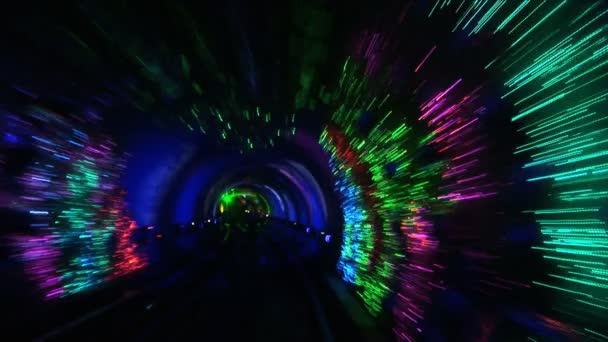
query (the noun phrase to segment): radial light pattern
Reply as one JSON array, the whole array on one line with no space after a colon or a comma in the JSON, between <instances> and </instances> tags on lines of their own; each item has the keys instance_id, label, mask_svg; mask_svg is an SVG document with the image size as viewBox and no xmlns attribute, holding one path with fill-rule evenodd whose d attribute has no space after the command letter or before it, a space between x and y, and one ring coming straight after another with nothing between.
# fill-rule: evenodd
<instances>
[{"instance_id":1,"label":"radial light pattern","mask_svg":"<svg viewBox=\"0 0 608 342\"><path fill-rule=\"evenodd\" d=\"M135 254L135 245L129 240L135 224L128 216L122 193L118 189L118 178L125 166L123 157L114 152L115 146L111 139L97 133L89 135L69 116L63 116L40 107L26 109L24 115L7 117L13 124L7 125L15 130L11 133L23 141L30 141L38 155L19 179L23 187L23 192L16 200L15 206L28 212L32 218L29 234L19 234L14 240L17 252L25 263L27 272L38 283L46 298L66 296L92 288L115 276L123 275L144 266L146 261ZM113 251L110 243L114 235L118 237L117 248Z\"/></svg>"},{"instance_id":2,"label":"radial light pattern","mask_svg":"<svg viewBox=\"0 0 608 342\"><path fill-rule=\"evenodd\" d=\"M431 288L442 288L434 257L439 246L433 231L432 215L449 210L458 201L488 197L497 193L483 166L485 138L479 123L484 115L494 115L483 106L483 85L472 84L465 73L444 86L441 91L417 104L418 110L396 108L391 91L391 61L385 56L392 45L388 35L366 33L345 63L334 98L332 121L321 136L321 142L330 155L338 192L343 196L346 226L340 268L346 280L362 288L360 293L371 313L378 312L391 290L380 285L397 278L401 285L396 287L396 334L404 340L412 340L420 328ZM426 16L430 24L440 14L454 19L452 35L493 37L507 42L506 46L478 69L491 75L502 85L500 101L515 107L516 113L511 119L528 140L514 151L517 158L531 158L523 167L529 182L551 182L548 207L534 210L545 244L534 248L544 251L547 260L556 262L556 271L532 283L562 292L564 299L554 309L584 328L576 333L596 338L604 336L597 328L608 307L606 277L606 194L608 126L603 112L608 96L606 84L608 57L606 10L599 0L580 7L572 1L454 1L438 0L431 3ZM412 74L423 73L434 58L441 58L442 45L434 44L413 67ZM420 151L430 147L435 153L433 158L420 158ZM408 238L406 250L399 242L400 233ZM400 230L390 229L394 221L400 222ZM413 125L415 118L425 126ZM357 168L366 169L368 173L356 172ZM432 78L421 83L436 83Z\"/></svg>"}]
</instances>

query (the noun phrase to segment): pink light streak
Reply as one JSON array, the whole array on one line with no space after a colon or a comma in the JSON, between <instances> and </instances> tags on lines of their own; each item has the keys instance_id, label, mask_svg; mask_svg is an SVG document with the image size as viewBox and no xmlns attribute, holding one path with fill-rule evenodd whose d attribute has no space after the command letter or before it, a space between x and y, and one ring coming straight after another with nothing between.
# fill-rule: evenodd
<instances>
[{"instance_id":1,"label":"pink light streak","mask_svg":"<svg viewBox=\"0 0 608 342\"><path fill-rule=\"evenodd\" d=\"M415 70L416 74L422 66L427 60L430 56L435 50L436 49L436 45L434 45L431 49L426 55L423 59L418 65Z\"/></svg>"},{"instance_id":2,"label":"pink light streak","mask_svg":"<svg viewBox=\"0 0 608 342\"><path fill-rule=\"evenodd\" d=\"M439 150L440 153L442 153L455 146L459 143L457 141L452 143L451 144L444 147Z\"/></svg>"},{"instance_id":3,"label":"pink light streak","mask_svg":"<svg viewBox=\"0 0 608 342\"><path fill-rule=\"evenodd\" d=\"M487 197L492 196L496 194L496 192L490 192L488 193L484 193L474 194L466 196L462 196L455 198L450 199L450 201L454 202L458 201L474 199Z\"/></svg>"},{"instance_id":4,"label":"pink light streak","mask_svg":"<svg viewBox=\"0 0 608 342\"><path fill-rule=\"evenodd\" d=\"M477 119L479 118L474 118L474 119L462 126L449 133L449 135L452 135L467 127L472 124L479 120Z\"/></svg>"},{"instance_id":5,"label":"pink light streak","mask_svg":"<svg viewBox=\"0 0 608 342\"><path fill-rule=\"evenodd\" d=\"M467 178L463 179L457 181L457 184L460 184L474 180L480 179L485 177L487 174L484 173L477 176Z\"/></svg>"},{"instance_id":6,"label":"pink light streak","mask_svg":"<svg viewBox=\"0 0 608 342\"><path fill-rule=\"evenodd\" d=\"M484 147L479 147L477 148L472 150L468 152L453 158L452 160L455 161L463 158L476 153L484 149Z\"/></svg>"},{"instance_id":7,"label":"pink light streak","mask_svg":"<svg viewBox=\"0 0 608 342\"><path fill-rule=\"evenodd\" d=\"M457 86L462 80L462 78L461 78L456 81L447 89L443 92L438 95L436 99L436 101L440 100L441 99Z\"/></svg>"},{"instance_id":8,"label":"pink light streak","mask_svg":"<svg viewBox=\"0 0 608 342\"><path fill-rule=\"evenodd\" d=\"M434 129L433 134L437 134L442 132L446 129L452 125L457 122L455 119L448 121L441 126L435 130ZM437 139L440 137L433 139L434 143L436 141L440 141Z\"/></svg>"},{"instance_id":9,"label":"pink light streak","mask_svg":"<svg viewBox=\"0 0 608 342\"><path fill-rule=\"evenodd\" d=\"M444 100L440 101L434 105L427 111L421 116L420 116L418 120L422 120L425 119L430 115L438 108L442 105L444 101L442 101ZM432 102L428 104L432 104Z\"/></svg>"},{"instance_id":10,"label":"pink light streak","mask_svg":"<svg viewBox=\"0 0 608 342\"><path fill-rule=\"evenodd\" d=\"M433 124L445 116L450 114L454 112L454 111L457 107L457 105L453 105L449 107L445 110L445 111L438 115L433 119L432 118L429 122L429 124Z\"/></svg>"}]
</instances>

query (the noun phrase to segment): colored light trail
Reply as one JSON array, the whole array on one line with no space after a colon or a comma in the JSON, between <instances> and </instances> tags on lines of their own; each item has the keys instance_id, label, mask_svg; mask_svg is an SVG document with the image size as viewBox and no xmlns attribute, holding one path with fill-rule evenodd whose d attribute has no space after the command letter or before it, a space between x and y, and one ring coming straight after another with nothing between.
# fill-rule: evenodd
<instances>
[{"instance_id":1,"label":"colored light trail","mask_svg":"<svg viewBox=\"0 0 608 342\"><path fill-rule=\"evenodd\" d=\"M484 28L491 31L492 23L496 25L492 33L497 36L506 32L509 47L485 67L505 82L502 99L514 105L516 113L510 120L519 123L519 131L526 135L527 141L516 148L514 153L531 159L523 167L529 182L545 182L552 186L545 208L528 211L535 216L543 237L543 244L532 248L542 251L547 260L555 262L557 271L531 283L555 290L561 298L553 309L573 323L584 328L578 334L590 339L599 336L591 328L605 316L606 304L606 266L604 262L607 237L606 218L606 155L607 129L604 110L607 98L608 52L605 20L608 12L598 0L578 7L578 2L568 1L543 2L519 1L510 2L498 1L492 7L481 1L462 1L467 10L463 12L454 11L459 16L454 29L469 30L469 35L481 33ZM429 15L450 8L449 2L434 10L441 1L437 1Z\"/></svg>"},{"instance_id":2,"label":"colored light trail","mask_svg":"<svg viewBox=\"0 0 608 342\"><path fill-rule=\"evenodd\" d=\"M287 120L279 121L269 112L262 112L260 108L237 110L233 108L239 108L236 102L218 104L219 108L227 108L223 111L212 105L205 109L195 103L187 115L178 115L179 121L185 125L190 131L198 130L199 134L209 135L208 131L217 132L220 144L233 147L243 153L252 151L257 148L268 149L275 146L276 141L296 134L296 113L290 114Z\"/></svg>"},{"instance_id":3,"label":"colored light trail","mask_svg":"<svg viewBox=\"0 0 608 342\"><path fill-rule=\"evenodd\" d=\"M396 300L393 309L399 329L397 335L406 336L419 329L424 316L424 308L431 303L430 294L433 288L440 287L437 274L443 267L435 262L439 244L429 214L448 210L456 202L495 195L482 172L477 153L485 149L477 116L485 111L477 104L479 87L459 98L451 92L462 82L461 78L417 107L397 109L398 102L387 87L374 78L372 69L355 56L348 58L344 65L332 120L321 135L320 143L330 155L330 165L336 181L335 188L342 198L345 225L342 252L338 266L345 280L355 285L369 312L376 316L384 307L385 300L394 293ZM416 157L416 152L424 148L436 150L443 158L429 162ZM417 119L426 123L427 128L416 130L407 123ZM374 124L367 132L360 127L361 121L370 117ZM382 39L374 35L373 42ZM397 286L390 285L396 280Z\"/></svg>"},{"instance_id":4,"label":"colored light trail","mask_svg":"<svg viewBox=\"0 0 608 342\"><path fill-rule=\"evenodd\" d=\"M117 184L125 165L123 157L114 151L115 145L110 139L96 132L91 134L76 125L77 120L69 116L63 116L40 107L27 108L20 116L9 117L14 135L23 141L30 140L38 155L19 179L24 189L17 199L16 206L30 214L32 219L30 235L20 234L14 241L14 247L26 267L26 271L42 290L45 298L63 297L96 287L113 277L126 274L144 266L146 261L136 253L134 244L129 241L135 227L134 222L128 217L126 205ZM110 243L114 236L118 237L117 247L112 249Z\"/></svg>"},{"instance_id":5,"label":"colored light trail","mask_svg":"<svg viewBox=\"0 0 608 342\"><path fill-rule=\"evenodd\" d=\"M595 2L589 8L571 8L568 26L561 29L550 39L528 50L525 58L519 59L516 53L507 53L496 67L506 76L505 93L514 103L518 112L511 120L520 122L520 129L528 138L528 142L517 147L515 153L529 156L530 161L523 166L529 171L528 182L546 182L552 186L546 208L532 210L543 236L543 244L534 248L543 252L546 259L555 263L556 271L534 281L535 285L553 289L561 298L554 307L557 312L568 317L585 331L581 334L590 338L594 333L594 322L601 322L606 317L608 289L606 274L608 270L605 261L608 236L605 212L608 181L604 172L608 161L605 149L608 135L604 112L608 95L606 84L607 69L606 26L602 21L608 13ZM543 17L515 40L512 46L534 42L531 33L534 29L549 31L558 19L551 19L567 2L563 1L554 5Z\"/></svg>"},{"instance_id":6,"label":"colored light trail","mask_svg":"<svg viewBox=\"0 0 608 342\"><path fill-rule=\"evenodd\" d=\"M438 248L428 214L449 211L454 202L477 199L495 195L496 191L480 159L487 159L481 121L487 110L482 104L484 86L467 85L466 74L426 100L420 102L418 120L426 123L426 132L408 124L414 111L401 113L388 105L392 98L387 81L378 76L383 55L374 52L379 44L390 46L383 34L367 34L357 49L362 53L347 58L340 79L331 123L321 136L321 143L331 156L330 164L336 180L336 191L342 195L345 224L344 241L339 267L345 280L363 289L360 293L369 311L376 314L392 290L364 280L366 276L387 284L387 279L400 279L401 289L394 287L399 299L394 309L399 327L395 333L404 340L413 340L424 314L422 305L431 301L422 285L434 284L421 272L434 273L438 270L432 256ZM545 239L544 246L534 247L544 252L547 259L557 261L561 274L548 274L549 282L532 282L564 292L565 300L556 310L590 318L597 323L605 306L605 267L602 249L606 247L605 188L606 151L602 150L608 132L601 107L606 101L606 27L601 20L606 12L596 1L587 8L574 9L567 1L533 3L529 1L468 1L454 2L439 0L430 6L429 18L451 8L456 11L454 31L464 30L469 37L487 32L508 40L507 48L483 67L505 83L501 100L514 105L517 111L511 121L522 122L520 131L527 135L529 140L515 150L515 155L532 155L522 170L534 174L527 181L553 181L552 206L533 211ZM420 166L414 152L431 145L438 155L437 163ZM402 222L401 230L408 240L406 257L390 228L390 222L395 219ZM412 70L416 74L439 46L434 46ZM362 129L360 123L371 116L375 125L368 131ZM576 299L579 286L587 286L589 295ZM570 24L567 28L554 30L565 15ZM358 166L368 170L368 175L356 171ZM387 166L396 169L388 178ZM572 207L572 201L584 205ZM589 309L581 308L580 303L588 305Z\"/></svg>"},{"instance_id":7,"label":"colored light trail","mask_svg":"<svg viewBox=\"0 0 608 342\"><path fill-rule=\"evenodd\" d=\"M398 340L412 341L422 336L437 293L453 287L445 281L446 256L454 235L462 234L469 245L460 252L482 272L474 289L488 298L499 292L547 293L557 298L546 312L529 314L540 325L573 339L602 340L608 336L605 324L608 307L608 114L608 11L604 1L544 0L434 0L406 2L402 9L364 26L345 46L345 62L328 61L328 28L343 22L329 19L314 21L299 13L290 13L297 23L289 37L289 76L291 93L278 88L263 94L255 57L280 65L270 52L253 56L248 34L242 34L242 49L235 56L211 55L210 46L182 6L174 20L195 44L194 53L178 52L170 68L150 56L167 53L146 49L135 35L123 40L103 32L97 39L127 52L121 58L134 63L139 79L125 88L111 86L131 106L145 113L159 110L194 134L212 138L219 147L254 153L294 141L301 122L314 121L316 114L328 116L309 126L322 129L318 141L327 155L344 227L337 270L374 318L390 312ZM5 144L29 144L37 153L18 178L23 189L10 205L30 214L30 232L16 234L12 241L29 277L37 283L47 299L72 295L142 268L148 263L131 239L136 223L131 219L119 184L126 162L114 140L97 132L100 117L89 112L63 115L39 105L6 115L8 123L1 133ZM505 237L496 238L491 246L482 246L482 229L499 231L499 224L454 231L458 225L438 224L442 218L453 219L462 207L491 201L516 202L541 236L531 249L549 270L524 280L500 275L492 270L504 257L497 250ZM253 210L270 215L270 205L263 195L247 190L221 194L215 212L224 215L246 208L242 196L259 198ZM502 198L501 189L522 187L543 195L541 204L527 198ZM502 165L495 145L516 146L507 152L514 163ZM497 323L484 316L482 340L490 340ZM12 89L43 104L33 92L15 84ZM550 338L531 327L530 341ZM337 65L338 74L323 75L324 65ZM294 182L302 193L307 188L305 179ZM496 219L508 208L499 208L490 214ZM310 17L323 17L324 11L313 9ZM524 229L528 243L534 234ZM223 70L236 69L235 76ZM115 237L116 249L109 247Z\"/></svg>"}]
</instances>

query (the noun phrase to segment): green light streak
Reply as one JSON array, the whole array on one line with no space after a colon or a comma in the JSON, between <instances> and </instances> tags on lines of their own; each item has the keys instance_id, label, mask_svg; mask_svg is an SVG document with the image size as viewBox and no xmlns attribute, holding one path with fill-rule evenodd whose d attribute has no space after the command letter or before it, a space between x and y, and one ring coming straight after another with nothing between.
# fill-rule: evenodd
<instances>
[{"instance_id":1,"label":"green light streak","mask_svg":"<svg viewBox=\"0 0 608 342\"><path fill-rule=\"evenodd\" d=\"M546 0L544 0L535 8L515 26L508 32L509 35L513 33L517 28L531 16L543 5L546 3Z\"/></svg>"},{"instance_id":2,"label":"green light streak","mask_svg":"<svg viewBox=\"0 0 608 342\"><path fill-rule=\"evenodd\" d=\"M593 334L601 337L608 340L608 336L592 330L590 329L585 328L584 330Z\"/></svg>"},{"instance_id":3,"label":"green light streak","mask_svg":"<svg viewBox=\"0 0 608 342\"><path fill-rule=\"evenodd\" d=\"M530 1L531 0L525 0L508 16L503 21L499 26L495 29L494 34L501 30L502 29L519 13Z\"/></svg>"},{"instance_id":4,"label":"green light streak","mask_svg":"<svg viewBox=\"0 0 608 342\"><path fill-rule=\"evenodd\" d=\"M571 92L566 92L558 95L550 99L543 101L543 102L532 107L511 118L512 122L522 118L530 114L551 104L562 99Z\"/></svg>"},{"instance_id":5,"label":"green light streak","mask_svg":"<svg viewBox=\"0 0 608 342\"><path fill-rule=\"evenodd\" d=\"M516 40L511 46L512 48L516 45L522 40L529 34L545 21L558 10L563 6L566 4L567 0L564 0L557 6L533 26Z\"/></svg>"}]
</instances>

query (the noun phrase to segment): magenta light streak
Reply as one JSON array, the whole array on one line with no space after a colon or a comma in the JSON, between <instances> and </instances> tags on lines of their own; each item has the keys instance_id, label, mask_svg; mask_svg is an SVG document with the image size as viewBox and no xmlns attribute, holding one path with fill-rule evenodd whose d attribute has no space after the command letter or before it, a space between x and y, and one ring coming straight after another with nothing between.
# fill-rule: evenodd
<instances>
[{"instance_id":1,"label":"magenta light streak","mask_svg":"<svg viewBox=\"0 0 608 342\"><path fill-rule=\"evenodd\" d=\"M457 201L467 200L471 199L482 198L494 195L497 193L495 192L491 192L487 193L484 193L474 194L466 196L462 196L455 198L450 199L450 201L456 202Z\"/></svg>"},{"instance_id":2,"label":"magenta light streak","mask_svg":"<svg viewBox=\"0 0 608 342\"><path fill-rule=\"evenodd\" d=\"M439 150L440 153L444 152L451 148L455 146L460 143L457 141L456 141L452 143L451 144L444 147Z\"/></svg>"},{"instance_id":3,"label":"magenta light streak","mask_svg":"<svg viewBox=\"0 0 608 342\"><path fill-rule=\"evenodd\" d=\"M434 272L432 271L434 270L430 269L417 265L411 265L415 268L422 270L426 272Z\"/></svg>"},{"instance_id":4,"label":"magenta light streak","mask_svg":"<svg viewBox=\"0 0 608 342\"><path fill-rule=\"evenodd\" d=\"M456 119L453 119L448 121L441 126L436 129L431 133L436 134L437 134L442 132L449 127L455 123L456 123ZM433 139L434 142L438 142L440 140L436 140L440 137Z\"/></svg>"},{"instance_id":5,"label":"magenta light streak","mask_svg":"<svg viewBox=\"0 0 608 342\"><path fill-rule=\"evenodd\" d=\"M470 181L480 179L486 176L487 174L484 173L477 176L472 177L463 179L457 181L457 184L461 184Z\"/></svg>"},{"instance_id":6,"label":"magenta light streak","mask_svg":"<svg viewBox=\"0 0 608 342\"><path fill-rule=\"evenodd\" d=\"M431 106L432 106L438 101L439 95L437 95L430 100L422 104L420 108L422 112L423 111L427 109Z\"/></svg>"},{"instance_id":7,"label":"magenta light streak","mask_svg":"<svg viewBox=\"0 0 608 342\"><path fill-rule=\"evenodd\" d=\"M60 283L62 278L58 273L58 269L57 265L61 252L54 246L58 241L55 235L49 235L42 237L34 237L17 235L13 237L13 244L19 251L17 256L25 265L24 270L28 277L33 281L37 282L39 289L45 293L45 298L49 299L62 295L64 291Z\"/></svg>"},{"instance_id":8,"label":"magenta light streak","mask_svg":"<svg viewBox=\"0 0 608 342\"><path fill-rule=\"evenodd\" d=\"M437 100L440 100L442 98L454 88L462 81L462 77L461 79L459 79L446 90L440 94L437 98Z\"/></svg>"},{"instance_id":9,"label":"magenta light streak","mask_svg":"<svg viewBox=\"0 0 608 342\"><path fill-rule=\"evenodd\" d=\"M463 169L455 169L445 173L442 176L442 178L448 178L452 176L460 174L465 172L468 170L465 168L461 168Z\"/></svg>"},{"instance_id":10,"label":"magenta light streak","mask_svg":"<svg viewBox=\"0 0 608 342\"><path fill-rule=\"evenodd\" d=\"M455 139L452 139L452 136L448 133L450 132L446 132L444 133L433 140L434 143L439 143L445 140L446 140L446 143L453 141L456 143L458 143L462 144L462 141L459 141ZM452 124L448 125L451 126L451 125ZM459 119L458 121L460 121ZM447 126L446 128L448 128Z\"/></svg>"},{"instance_id":11,"label":"magenta light streak","mask_svg":"<svg viewBox=\"0 0 608 342\"><path fill-rule=\"evenodd\" d=\"M452 84L449 88L442 92L422 106L421 109L423 111L427 108L432 105L434 106L419 118L419 120L423 119L429 116L438 106L444 102L445 101L441 99L447 94L462 81L462 79L458 79L457 81ZM434 101L435 102L439 102L437 104L433 105Z\"/></svg>"},{"instance_id":12,"label":"magenta light streak","mask_svg":"<svg viewBox=\"0 0 608 342\"><path fill-rule=\"evenodd\" d=\"M411 340L407 335L404 334L406 333L401 333L400 336L405 339L409 342L413 342L412 338Z\"/></svg>"},{"instance_id":13,"label":"magenta light streak","mask_svg":"<svg viewBox=\"0 0 608 342\"><path fill-rule=\"evenodd\" d=\"M436 284L432 282L427 282L430 286L443 290L447 289L447 287L444 287L440 285Z\"/></svg>"},{"instance_id":14,"label":"magenta light streak","mask_svg":"<svg viewBox=\"0 0 608 342\"><path fill-rule=\"evenodd\" d=\"M436 49L436 45L435 44L423 59L418 65L415 70L416 74L422 66L427 60L430 56L435 50Z\"/></svg>"},{"instance_id":15,"label":"magenta light streak","mask_svg":"<svg viewBox=\"0 0 608 342\"><path fill-rule=\"evenodd\" d=\"M60 296L64 293L64 290L62 288L58 288L58 289L53 290L49 292L44 296L47 298L54 298Z\"/></svg>"},{"instance_id":16,"label":"magenta light streak","mask_svg":"<svg viewBox=\"0 0 608 342\"><path fill-rule=\"evenodd\" d=\"M477 121L478 121L478 118L474 118L474 119L462 126L449 133L449 135L452 135L465 128Z\"/></svg>"},{"instance_id":17,"label":"magenta light streak","mask_svg":"<svg viewBox=\"0 0 608 342\"><path fill-rule=\"evenodd\" d=\"M410 320L415 323L417 323L417 321L413 318L408 315L403 311L402 310L402 314Z\"/></svg>"},{"instance_id":18,"label":"magenta light streak","mask_svg":"<svg viewBox=\"0 0 608 342\"><path fill-rule=\"evenodd\" d=\"M418 318L420 319L424 319L423 318L421 315L410 308L407 309L407 310Z\"/></svg>"},{"instance_id":19,"label":"magenta light streak","mask_svg":"<svg viewBox=\"0 0 608 342\"><path fill-rule=\"evenodd\" d=\"M448 199L454 197L456 197L460 196L460 193L452 193L445 195L436 197L439 199Z\"/></svg>"},{"instance_id":20,"label":"magenta light streak","mask_svg":"<svg viewBox=\"0 0 608 342\"><path fill-rule=\"evenodd\" d=\"M485 112L486 108L487 107L481 106L483 107L480 107L472 113L477 114L483 114Z\"/></svg>"},{"instance_id":21,"label":"magenta light streak","mask_svg":"<svg viewBox=\"0 0 608 342\"><path fill-rule=\"evenodd\" d=\"M480 147L475 149L474 149L468 152L453 158L452 161L455 161L478 152L484 149L484 147Z\"/></svg>"},{"instance_id":22,"label":"magenta light streak","mask_svg":"<svg viewBox=\"0 0 608 342\"><path fill-rule=\"evenodd\" d=\"M420 116L418 120L421 120L426 118L430 115L438 108L443 104L445 100L443 100L438 102L434 105L427 111L421 116Z\"/></svg>"},{"instance_id":23,"label":"magenta light streak","mask_svg":"<svg viewBox=\"0 0 608 342\"><path fill-rule=\"evenodd\" d=\"M371 41L369 44L365 53L365 57L369 57L371 55L372 51L373 48L378 37L378 34L373 34L373 36Z\"/></svg>"},{"instance_id":24,"label":"magenta light streak","mask_svg":"<svg viewBox=\"0 0 608 342\"><path fill-rule=\"evenodd\" d=\"M103 152L90 146L89 146L85 148L88 152L89 151L100 154Z\"/></svg>"},{"instance_id":25,"label":"magenta light streak","mask_svg":"<svg viewBox=\"0 0 608 342\"><path fill-rule=\"evenodd\" d=\"M423 233L412 233L408 234L409 237L419 239L424 239L428 238L428 235Z\"/></svg>"},{"instance_id":26,"label":"magenta light streak","mask_svg":"<svg viewBox=\"0 0 608 342\"><path fill-rule=\"evenodd\" d=\"M455 110L457 107L457 105L453 105L449 107L444 111L433 119L432 119L429 121L429 125L434 123L439 120L445 116L450 114L454 112L454 108Z\"/></svg>"}]
</instances>

